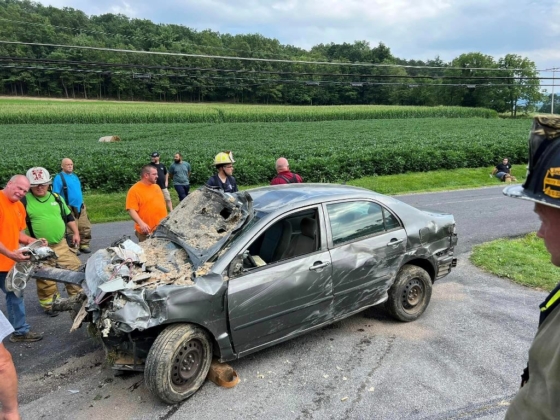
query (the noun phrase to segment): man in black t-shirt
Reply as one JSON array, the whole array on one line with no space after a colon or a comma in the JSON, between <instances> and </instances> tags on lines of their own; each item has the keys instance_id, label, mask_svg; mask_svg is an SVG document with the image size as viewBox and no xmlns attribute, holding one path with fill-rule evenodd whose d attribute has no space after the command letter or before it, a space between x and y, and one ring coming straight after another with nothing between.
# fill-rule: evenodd
<instances>
[{"instance_id":1,"label":"man in black t-shirt","mask_svg":"<svg viewBox=\"0 0 560 420\"><path fill-rule=\"evenodd\" d=\"M517 181L516 178L511 175L511 165L508 158L503 158L503 161L495 167L491 175L495 176L503 182L508 182Z\"/></svg>"},{"instance_id":2,"label":"man in black t-shirt","mask_svg":"<svg viewBox=\"0 0 560 420\"><path fill-rule=\"evenodd\" d=\"M150 165L154 166L157 170L158 174L157 184L161 189L163 193L166 204L170 213L173 209L173 207L169 191L168 190L168 179L169 175L165 165L160 163L160 156L158 152L153 152L151 155L151 160Z\"/></svg>"}]
</instances>

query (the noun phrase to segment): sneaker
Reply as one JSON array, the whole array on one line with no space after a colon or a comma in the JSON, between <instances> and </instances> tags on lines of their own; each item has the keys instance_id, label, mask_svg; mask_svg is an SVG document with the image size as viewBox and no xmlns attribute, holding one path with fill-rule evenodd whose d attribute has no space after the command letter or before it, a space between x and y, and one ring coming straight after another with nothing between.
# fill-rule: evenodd
<instances>
[{"instance_id":1,"label":"sneaker","mask_svg":"<svg viewBox=\"0 0 560 420\"><path fill-rule=\"evenodd\" d=\"M44 311L44 312L47 316L54 317L58 316L59 314L59 312L56 312L51 309L53 308L50 308Z\"/></svg>"},{"instance_id":2,"label":"sneaker","mask_svg":"<svg viewBox=\"0 0 560 420\"><path fill-rule=\"evenodd\" d=\"M42 334L36 333L30 331L24 334L17 334L17 335L14 333L10 335L9 341L14 343L23 342L35 342L40 340L44 337L43 336Z\"/></svg>"},{"instance_id":3,"label":"sneaker","mask_svg":"<svg viewBox=\"0 0 560 420\"><path fill-rule=\"evenodd\" d=\"M80 247L79 251L81 251L83 253L87 254L91 253L91 251L89 247L90 246L84 246Z\"/></svg>"}]
</instances>

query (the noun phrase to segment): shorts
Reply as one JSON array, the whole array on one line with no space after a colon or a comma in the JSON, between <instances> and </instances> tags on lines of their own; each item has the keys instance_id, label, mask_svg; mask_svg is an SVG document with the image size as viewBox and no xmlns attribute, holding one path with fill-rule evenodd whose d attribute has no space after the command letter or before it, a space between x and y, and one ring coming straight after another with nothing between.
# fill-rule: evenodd
<instances>
[{"instance_id":1,"label":"shorts","mask_svg":"<svg viewBox=\"0 0 560 420\"><path fill-rule=\"evenodd\" d=\"M165 201L171 201L171 197L168 189L166 188L162 189L162 190Z\"/></svg>"},{"instance_id":2,"label":"shorts","mask_svg":"<svg viewBox=\"0 0 560 420\"><path fill-rule=\"evenodd\" d=\"M498 179L503 180L506 175L508 175L507 173L503 172L497 172L499 173L495 173L497 174L495 175Z\"/></svg>"}]
</instances>

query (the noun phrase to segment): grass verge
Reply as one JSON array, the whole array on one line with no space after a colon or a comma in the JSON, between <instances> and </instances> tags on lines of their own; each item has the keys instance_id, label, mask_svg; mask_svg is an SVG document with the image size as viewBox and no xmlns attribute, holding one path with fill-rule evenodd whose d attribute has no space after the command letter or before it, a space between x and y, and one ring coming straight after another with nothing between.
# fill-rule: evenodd
<instances>
[{"instance_id":1,"label":"grass verge","mask_svg":"<svg viewBox=\"0 0 560 420\"><path fill-rule=\"evenodd\" d=\"M509 279L519 284L547 291L551 291L556 285L560 277L560 268L553 265L550 261L550 255L547 251L543 242L534 232L523 237L514 239L501 239L482 244L474 247L470 258L472 263L480 268L497 276Z\"/></svg>"},{"instance_id":2,"label":"grass verge","mask_svg":"<svg viewBox=\"0 0 560 420\"><path fill-rule=\"evenodd\" d=\"M450 190L502 185L495 177L490 177L489 173L493 170L491 166L486 168L443 170L420 173L408 173L396 175L367 177L349 181L348 185L358 186L388 195L421 192ZM96 191L86 192L84 199L88 209L88 214L93 223L101 223L117 221L131 220L125 208L126 193L101 193ZM513 173L517 178L521 182L525 173L524 165L516 165L513 169ZM178 198L174 188L169 189L174 204L178 204ZM241 189L247 189L263 185L252 185L250 186L240 186Z\"/></svg>"}]
</instances>

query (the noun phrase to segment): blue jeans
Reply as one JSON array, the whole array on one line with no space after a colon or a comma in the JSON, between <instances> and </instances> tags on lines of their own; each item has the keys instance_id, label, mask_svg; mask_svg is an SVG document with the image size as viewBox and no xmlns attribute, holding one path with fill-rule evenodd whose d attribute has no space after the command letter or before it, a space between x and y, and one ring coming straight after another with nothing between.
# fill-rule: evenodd
<instances>
[{"instance_id":1,"label":"blue jeans","mask_svg":"<svg viewBox=\"0 0 560 420\"><path fill-rule=\"evenodd\" d=\"M16 296L13 292L6 292L5 285L5 280L8 272L0 272L0 289L6 294L7 318L15 330L14 334L19 335L25 334L30 331L30 327L26 320L26 316L23 296L20 298Z\"/></svg>"},{"instance_id":2,"label":"blue jeans","mask_svg":"<svg viewBox=\"0 0 560 420\"><path fill-rule=\"evenodd\" d=\"M188 196L190 188L190 185L174 185L174 187L178 194L179 198L180 202L181 201Z\"/></svg>"}]
</instances>

